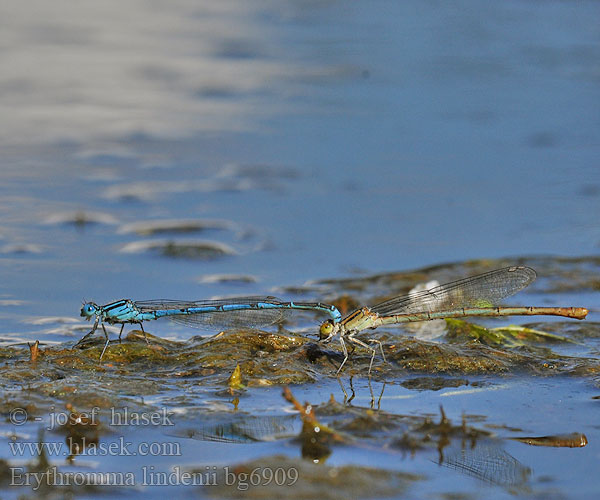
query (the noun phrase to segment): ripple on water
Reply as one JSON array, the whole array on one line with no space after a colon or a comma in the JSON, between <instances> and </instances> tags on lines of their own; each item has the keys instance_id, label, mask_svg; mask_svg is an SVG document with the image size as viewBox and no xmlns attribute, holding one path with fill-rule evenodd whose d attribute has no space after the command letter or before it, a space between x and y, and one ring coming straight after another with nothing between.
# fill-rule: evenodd
<instances>
[{"instance_id":1,"label":"ripple on water","mask_svg":"<svg viewBox=\"0 0 600 500\"><path fill-rule=\"evenodd\" d=\"M260 180L277 178L282 179L296 179L301 177L301 171L295 168L283 166L263 164L237 164L233 163L224 166L220 171L218 177L227 177L236 178L243 177Z\"/></svg>"},{"instance_id":2,"label":"ripple on water","mask_svg":"<svg viewBox=\"0 0 600 500\"><path fill-rule=\"evenodd\" d=\"M246 191L254 188L255 184L245 179L234 179L227 178L223 179L203 179L195 181L157 181L129 182L108 187L103 194L104 197L112 200L129 200L149 202L155 201L158 198L170 194L193 192L202 192L206 193L219 192L231 192Z\"/></svg>"}]
</instances>

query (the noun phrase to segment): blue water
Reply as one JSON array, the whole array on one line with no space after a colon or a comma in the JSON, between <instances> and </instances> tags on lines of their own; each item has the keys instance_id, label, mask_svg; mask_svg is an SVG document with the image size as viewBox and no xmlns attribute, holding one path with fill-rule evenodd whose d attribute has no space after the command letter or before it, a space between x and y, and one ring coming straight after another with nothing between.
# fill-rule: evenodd
<instances>
[{"instance_id":1,"label":"blue water","mask_svg":"<svg viewBox=\"0 0 600 500\"><path fill-rule=\"evenodd\" d=\"M205 299L219 296L274 293L316 279L392 271L473 258L538 255L597 256L600 248L600 30L600 5L594 1L570 2L380 1L364 3L280 1L201 3L183 0L164 4L109 1L96 4L66 2L0 3L0 214L0 334L3 339L64 340L61 321L76 321L82 299L105 303L125 297L137 300L160 298ZM127 252L128 245L157 238L183 241L200 239L227 245L235 253L211 259L166 257L150 252ZM170 219L223 219L228 227L195 233L140 235L120 231L125 224ZM214 282L214 274L251 276L256 282ZM71 222L81 214L100 222L77 225ZM597 310L597 293L585 304Z\"/></svg>"}]
</instances>

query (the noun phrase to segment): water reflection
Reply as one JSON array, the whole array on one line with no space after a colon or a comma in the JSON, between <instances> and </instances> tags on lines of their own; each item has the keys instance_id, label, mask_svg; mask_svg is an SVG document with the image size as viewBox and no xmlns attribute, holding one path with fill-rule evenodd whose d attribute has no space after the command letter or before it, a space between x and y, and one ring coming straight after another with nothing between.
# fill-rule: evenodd
<instances>
[{"instance_id":1,"label":"water reflection","mask_svg":"<svg viewBox=\"0 0 600 500\"><path fill-rule=\"evenodd\" d=\"M349 387L351 396L349 396L343 384L341 376L337 378L337 379L344 396L343 403L346 405L350 405L355 398L356 397L356 393L353 382L354 378L352 375L349 379ZM373 409L376 407L377 411L381 409L381 402L386 385L385 380L381 386L381 391L377 397L377 401L375 404L375 395L373 391L372 383L371 378L367 379L370 395L370 408Z\"/></svg>"},{"instance_id":2,"label":"water reflection","mask_svg":"<svg viewBox=\"0 0 600 500\"><path fill-rule=\"evenodd\" d=\"M238 1L219 4L179 1L176 6L151 6L142 2L124 4L110 0L100 5L36 2L27 6L13 5L1 17L0 25L3 33L3 56L11 68L0 76L0 107L6 111L0 114L0 135L3 144L44 143L75 141L92 150L101 144L104 138L142 133L163 138L185 137L197 131L236 130L247 128L258 110L263 115L270 113L279 106L266 89L272 88L284 73L288 77L306 68L306 61L297 66L291 61L275 61L269 52L260 48L263 40L278 36L261 18L261 6Z\"/></svg>"},{"instance_id":3,"label":"water reflection","mask_svg":"<svg viewBox=\"0 0 600 500\"><path fill-rule=\"evenodd\" d=\"M196 426L187 428L179 429L171 435L190 439L228 443L245 444L289 438L294 434L298 418L294 415L262 416L254 416L246 414L237 414L235 415L224 415L220 418L227 421L218 424Z\"/></svg>"},{"instance_id":4,"label":"water reflection","mask_svg":"<svg viewBox=\"0 0 600 500\"><path fill-rule=\"evenodd\" d=\"M527 484L532 474L532 469L524 465L518 460L505 451L499 443L488 441L479 441L475 444L462 443L460 447L454 445L444 449L440 456L439 464L490 484L512 489L516 488L521 489Z\"/></svg>"}]
</instances>

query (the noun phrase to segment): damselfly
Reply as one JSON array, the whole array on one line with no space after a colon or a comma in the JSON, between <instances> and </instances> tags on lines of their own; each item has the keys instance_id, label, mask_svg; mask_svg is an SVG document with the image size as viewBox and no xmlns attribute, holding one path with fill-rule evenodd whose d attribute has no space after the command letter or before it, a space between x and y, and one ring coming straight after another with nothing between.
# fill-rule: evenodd
<instances>
[{"instance_id":1,"label":"damselfly","mask_svg":"<svg viewBox=\"0 0 600 500\"><path fill-rule=\"evenodd\" d=\"M349 342L354 346L361 346L371 351L370 374L376 349L354 336L362 331L384 325L458 317L473 316L547 315L552 315L580 319L584 319L588 312L586 308L568 307L496 307L497 302L516 293L534 281L537 275L532 268L521 266L519 267L507 267L407 295L393 298L372 307L364 307L337 321L333 318L326 321L320 326L320 337L323 342L329 342L335 335L339 335L344 358L337 372L338 374L348 359L348 352L345 341ZM371 339L366 342L378 343L384 360L385 356L380 341Z\"/></svg>"},{"instance_id":2,"label":"damselfly","mask_svg":"<svg viewBox=\"0 0 600 500\"><path fill-rule=\"evenodd\" d=\"M100 357L101 360L110 341L104 323L121 324L119 341L126 323L139 324L145 335L142 322L166 317L178 323L197 328L222 328L244 326L255 327L268 325L281 322L289 310L308 310L328 313L333 322L337 323L341 322L341 315L335 306L320 303L298 302L287 302L271 296L264 297L244 297L216 300L190 301L164 300L135 301L124 299L101 306L89 301L83 305L80 315L88 320L95 318L92 329L76 345L78 345L95 332L100 324L107 340Z\"/></svg>"}]
</instances>

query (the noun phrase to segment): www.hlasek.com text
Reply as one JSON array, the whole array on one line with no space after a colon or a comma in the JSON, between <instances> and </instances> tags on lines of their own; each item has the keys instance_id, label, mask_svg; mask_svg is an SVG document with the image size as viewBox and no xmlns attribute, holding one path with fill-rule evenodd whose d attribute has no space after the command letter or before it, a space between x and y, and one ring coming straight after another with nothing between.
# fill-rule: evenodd
<instances>
[{"instance_id":1,"label":"www.hlasek.com text","mask_svg":"<svg viewBox=\"0 0 600 500\"><path fill-rule=\"evenodd\" d=\"M84 437L75 439L67 437L66 442L44 441L12 441L8 443L12 456L32 456L65 457L77 455L94 457L103 456L182 456L181 445L178 441L169 441L161 442L157 441L141 442L135 444L121 436L116 441L106 442L89 441Z\"/></svg>"}]
</instances>

